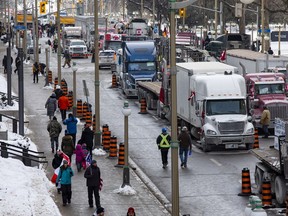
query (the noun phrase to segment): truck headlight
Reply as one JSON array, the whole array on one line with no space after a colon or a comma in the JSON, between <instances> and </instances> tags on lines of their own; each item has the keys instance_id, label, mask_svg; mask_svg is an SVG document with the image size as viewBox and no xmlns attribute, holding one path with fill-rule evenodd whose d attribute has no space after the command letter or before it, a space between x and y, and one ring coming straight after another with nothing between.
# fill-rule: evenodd
<instances>
[{"instance_id":1,"label":"truck headlight","mask_svg":"<svg viewBox=\"0 0 288 216\"><path fill-rule=\"evenodd\" d=\"M251 128L247 130L246 133L247 134L254 134L254 128Z\"/></svg>"},{"instance_id":2,"label":"truck headlight","mask_svg":"<svg viewBox=\"0 0 288 216\"><path fill-rule=\"evenodd\" d=\"M214 131L209 129L206 131L207 135L216 135L218 134Z\"/></svg>"}]
</instances>

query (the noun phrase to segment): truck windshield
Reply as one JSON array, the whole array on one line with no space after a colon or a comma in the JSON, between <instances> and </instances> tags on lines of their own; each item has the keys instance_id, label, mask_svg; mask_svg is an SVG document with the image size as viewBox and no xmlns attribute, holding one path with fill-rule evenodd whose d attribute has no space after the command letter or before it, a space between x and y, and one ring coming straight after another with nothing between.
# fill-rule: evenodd
<instances>
[{"instance_id":1,"label":"truck windshield","mask_svg":"<svg viewBox=\"0 0 288 216\"><path fill-rule=\"evenodd\" d=\"M256 94L260 95L269 94L284 94L285 90L284 89L284 85L283 83L279 83L275 84L276 83L272 84L259 84L255 85L255 90Z\"/></svg>"},{"instance_id":2,"label":"truck windshield","mask_svg":"<svg viewBox=\"0 0 288 216\"><path fill-rule=\"evenodd\" d=\"M206 116L217 115L236 114L240 114L245 115L246 113L245 99L232 99L230 100L208 100L206 104Z\"/></svg>"},{"instance_id":3,"label":"truck windshield","mask_svg":"<svg viewBox=\"0 0 288 216\"><path fill-rule=\"evenodd\" d=\"M123 42L119 41L106 41L106 49L108 49L116 51L120 49L121 49L121 43Z\"/></svg>"},{"instance_id":4,"label":"truck windshield","mask_svg":"<svg viewBox=\"0 0 288 216\"><path fill-rule=\"evenodd\" d=\"M132 63L129 63L128 66L128 72L141 71L156 71L156 67L155 62L136 62Z\"/></svg>"}]
</instances>

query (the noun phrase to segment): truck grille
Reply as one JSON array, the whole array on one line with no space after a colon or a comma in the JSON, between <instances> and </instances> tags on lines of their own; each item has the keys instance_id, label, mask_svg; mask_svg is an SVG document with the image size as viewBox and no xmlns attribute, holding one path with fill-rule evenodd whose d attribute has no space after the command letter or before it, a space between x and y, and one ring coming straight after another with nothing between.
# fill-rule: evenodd
<instances>
[{"instance_id":1,"label":"truck grille","mask_svg":"<svg viewBox=\"0 0 288 216\"><path fill-rule=\"evenodd\" d=\"M272 104L274 105L270 104L272 105L267 105L267 107L270 112L271 116L271 120L275 120L273 119L278 118L287 119L288 117L288 104Z\"/></svg>"},{"instance_id":2,"label":"truck grille","mask_svg":"<svg viewBox=\"0 0 288 216\"><path fill-rule=\"evenodd\" d=\"M75 53L79 52L78 53L80 52L81 54L83 52L83 48L81 47L75 47L77 48L73 48L73 52Z\"/></svg>"},{"instance_id":3,"label":"truck grille","mask_svg":"<svg viewBox=\"0 0 288 216\"><path fill-rule=\"evenodd\" d=\"M244 130L244 122L219 122L218 128L221 134L242 134Z\"/></svg>"}]
</instances>

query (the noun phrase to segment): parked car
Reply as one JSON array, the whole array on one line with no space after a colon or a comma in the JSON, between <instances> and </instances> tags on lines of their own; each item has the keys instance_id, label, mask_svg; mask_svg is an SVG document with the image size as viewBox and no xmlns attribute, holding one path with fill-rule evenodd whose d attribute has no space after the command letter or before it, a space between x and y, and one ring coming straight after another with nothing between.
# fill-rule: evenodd
<instances>
[{"instance_id":1,"label":"parked car","mask_svg":"<svg viewBox=\"0 0 288 216\"><path fill-rule=\"evenodd\" d=\"M73 58L81 57L88 58L88 53L86 43L85 44L84 40L75 39L71 39L70 41L69 48L69 52L72 58L75 57Z\"/></svg>"},{"instance_id":2,"label":"parked car","mask_svg":"<svg viewBox=\"0 0 288 216\"><path fill-rule=\"evenodd\" d=\"M114 62L114 57L115 51L113 50L103 50L105 51L100 51L99 54L99 70L102 67L111 67L111 64L115 63Z\"/></svg>"}]
</instances>

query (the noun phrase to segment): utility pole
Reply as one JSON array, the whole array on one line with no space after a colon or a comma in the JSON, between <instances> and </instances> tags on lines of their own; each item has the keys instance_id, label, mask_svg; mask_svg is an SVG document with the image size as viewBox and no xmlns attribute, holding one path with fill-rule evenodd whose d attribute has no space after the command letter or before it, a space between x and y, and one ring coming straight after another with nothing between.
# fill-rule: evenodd
<instances>
[{"instance_id":1,"label":"utility pole","mask_svg":"<svg viewBox=\"0 0 288 216\"><path fill-rule=\"evenodd\" d=\"M18 53L20 60L20 65L18 71L18 85L19 103L19 134L23 136L24 136L24 84L23 67L23 60L24 62L23 53L22 41L20 38L19 42ZM18 36L17 39L19 36L18 34Z\"/></svg>"},{"instance_id":2,"label":"utility pole","mask_svg":"<svg viewBox=\"0 0 288 216\"><path fill-rule=\"evenodd\" d=\"M143 0L141 0L141 18L143 18L144 9Z\"/></svg>"},{"instance_id":3,"label":"utility pole","mask_svg":"<svg viewBox=\"0 0 288 216\"><path fill-rule=\"evenodd\" d=\"M36 45L35 54L36 52L35 59L36 57L35 62L37 62L39 65L39 37L38 22L38 0L35 0L35 21L34 19L35 25L35 41Z\"/></svg>"},{"instance_id":4,"label":"utility pole","mask_svg":"<svg viewBox=\"0 0 288 216\"><path fill-rule=\"evenodd\" d=\"M9 2L10 4L9 0L6 4L8 11L8 19L7 30L6 37L8 41L7 54L7 87L8 101L8 105L11 106L12 106L12 82L11 78L12 74L11 57L11 32L10 15L10 7Z\"/></svg>"},{"instance_id":5,"label":"utility pole","mask_svg":"<svg viewBox=\"0 0 288 216\"><path fill-rule=\"evenodd\" d=\"M60 43L61 45L60 41L61 43L60 36L60 1L58 0L57 3L57 37L58 45L57 54L58 76L58 84L61 88L61 48Z\"/></svg>"},{"instance_id":6,"label":"utility pole","mask_svg":"<svg viewBox=\"0 0 288 216\"><path fill-rule=\"evenodd\" d=\"M18 25L17 18L18 8L17 10L18 4L18 0L15 0L15 6L14 21L14 26L17 26ZM15 40L16 48L18 48L18 36L19 36L16 32L15 36ZM23 50L22 51L23 53Z\"/></svg>"},{"instance_id":7,"label":"utility pole","mask_svg":"<svg viewBox=\"0 0 288 216\"><path fill-rule=\"evenodd\" d=\"M218 34L217 30L218 24L218 0L215 0L215 9L214 7L215 11L215 38L217 38L217 34Z\"/></svg>"},{"instance_id":8,"label":"utility pole","mask_svg":"<svg viewBox=\"0 0 288 216\"><path fill-rule=\"evenodd\" d=\"M24 59L27 59L27 11L26 4L26 0L23 0L23 11L24 25L25 27L24 32L23 43L23 47Z\"/></svg>"}]
</instances>

